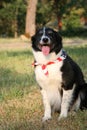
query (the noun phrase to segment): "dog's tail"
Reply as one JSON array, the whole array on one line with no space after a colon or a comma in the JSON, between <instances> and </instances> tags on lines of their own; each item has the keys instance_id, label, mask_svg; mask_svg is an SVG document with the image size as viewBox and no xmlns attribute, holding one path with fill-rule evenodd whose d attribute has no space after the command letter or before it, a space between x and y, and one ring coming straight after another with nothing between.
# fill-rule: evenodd
<instances>
[{"instance_id":1,"label":"dog's tail","mask_svg":"<svg viewBox=\"0 0 87 130\"><path fill-rule=\"evenodd\" d=\"M87 83L85 83L82 87L81 94L80 92L81 101L80 108L81 110L86 109L87 109Z\"/></svg>"}]
</instances>

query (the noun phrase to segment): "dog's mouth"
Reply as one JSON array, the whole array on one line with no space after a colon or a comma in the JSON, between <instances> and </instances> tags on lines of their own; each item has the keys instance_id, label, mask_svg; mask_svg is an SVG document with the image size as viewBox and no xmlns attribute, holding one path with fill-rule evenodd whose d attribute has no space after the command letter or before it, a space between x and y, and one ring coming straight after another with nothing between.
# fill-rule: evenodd
<instances>
[{"instance_id":1,"label":"dog's mouth","mask_svg":"<svg viewBox=\"0 0 87 130\"><path fill-rule=\"evenodd\" d=\"M39 49L42 51L45 56L49 55L51 49L50 45L46 44L42 45L39 45Z\"/></svg>"},{"instance_id":2,"label":"dog's mouth","mask_svg":"<svg viewBox=\"0 0 87 130\"><path fill-rule=\"evenodd\" d=\"M47 56L50 52L50 46L42 46L42 49L41 49L43 53L43 54Z\"/></svg>"}]
</instances>

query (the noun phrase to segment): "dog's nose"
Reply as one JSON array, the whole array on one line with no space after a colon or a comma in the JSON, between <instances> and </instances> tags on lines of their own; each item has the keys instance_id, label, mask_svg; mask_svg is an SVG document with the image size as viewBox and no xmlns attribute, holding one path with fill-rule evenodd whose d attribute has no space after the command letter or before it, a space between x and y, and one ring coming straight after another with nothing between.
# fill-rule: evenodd
<instances>
[{"instance_id":1,"label":"dog's nose","mask_svg":"<svg viewBox=\"0 0 87 130\"><path fill-rule=\"evenodd\" d=\"M47 43L49 39L46 37L45 37L42 39L44 43Z\"/></svg>"}]
</instances>

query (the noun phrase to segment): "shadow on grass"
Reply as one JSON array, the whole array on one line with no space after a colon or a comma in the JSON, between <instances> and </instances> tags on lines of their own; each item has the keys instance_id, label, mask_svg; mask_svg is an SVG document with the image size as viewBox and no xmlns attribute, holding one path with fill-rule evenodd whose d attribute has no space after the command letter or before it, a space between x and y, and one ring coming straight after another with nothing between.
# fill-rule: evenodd
<instances>
[{"instance_id":1,"label":"shadow on grass","mask_svg":"<svg viewBox=\"0 0 87 130\"><path fill-rule=\"evenodd\" d=\"M0 100L6 99L7 98L9 99L17 97L21 97L25 94L29 93L31 91L31 87L34 86L35 86L34 72L33 74L33 72L28 74L27 73L23 74L17 73L19 72L12 71L9 69L4 68L0 68Z\"/></svg>"},{"instance_id":2,"label":"shadow on grass","mask_svg":"<svg viewBox=\"0 0 87 130\"><path fill-rule=\"evenodd\" d=\"M25 56L27 57L32 56L32 52L29 50L22 50L24 51L18 50L20 51L6 51L2 52L1 50L0 54L5 53L7 57L12 57Z\"/></svg>"},{"instance_id":3,"label":"shadow on grass","mask_svg":"<svg viewBox=\"0 0 87 130\"><path fill-rule=\"evenodd\" d=\"M33 71L28 71L30 72L25 71L25 73L21 73L22 68L21 68L19 72L18 72L11 68L6 67L4 66L8 66L11 67L8 65L13 64L12 66L13 68L16 66L20 68L20 67L23 67L23 65L21 66L20 65L24 62L24 66L26 66L26 64L30 64L28 62L32 61L32 54L31 50L21 50L23 51L19 50L15 50L13 51L1 51L0 54L0 60L1 64L0 71L0 100L8 98L21 97L25 94L30 92L33 85L34 86L35 86L35 82L34 73ZM27 66L26 70L31 69L30 66ZM12 57L11 58L11 59L8 58ZM14 64L16 65L14 66L13 66ZM18 63L14 63L15 62L16 62Z\"/></svg>"},{"instance_id":4,"label":"shadow on grass","mask_svg":"<svg viewBox=\"0 0 87 130\"><path fill-rule=\"evenodd\" d=\"M80 47L76 46L78 47L74 46L70 47L65 47L65 51L66 50L68 55L79 65L81 69L86 80L87 83L87 61L86 63L87 59L87 44L86 46Z\"/></svg>"},{"instance_id":5,"label":"shadow on grass","mask_svg":"<svg viewBox=\"0 0 87 130\"><path fill-rule=\"evenodd\" d=\"M22 87L28 86L32 86L34 83L34 73L28 74L24 73L26 74L21 74L14 71L13 72L9 69L4 68L0 68L0 87L4 87L17 86L22 86L20 87L24 86Z\"/></svg>"}]
</instances>

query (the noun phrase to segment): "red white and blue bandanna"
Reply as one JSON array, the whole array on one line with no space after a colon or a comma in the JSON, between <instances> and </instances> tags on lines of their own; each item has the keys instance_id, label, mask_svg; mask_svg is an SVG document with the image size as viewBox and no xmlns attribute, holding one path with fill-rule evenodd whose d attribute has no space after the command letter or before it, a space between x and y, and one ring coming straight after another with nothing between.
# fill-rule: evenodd
<instances>
[{"instance_id":1,"label":"red white and blue bandanna","mask_svg":"<svg viewBox=\"0 0 87 130\"><path fill-rule=\"evenodd\" d=\"M35 66L39 66L40 65L43 71L44 75L48 76L49 72L48 71L47 66L53 64L63 61L65 58L66 60L66 56L67 56L65 51L63 50L62 49L62 54L54 61L49 61L48 63L44 64L39 64L39 63L35 61L32 65Z\"/></svg>"}]
</instances>

